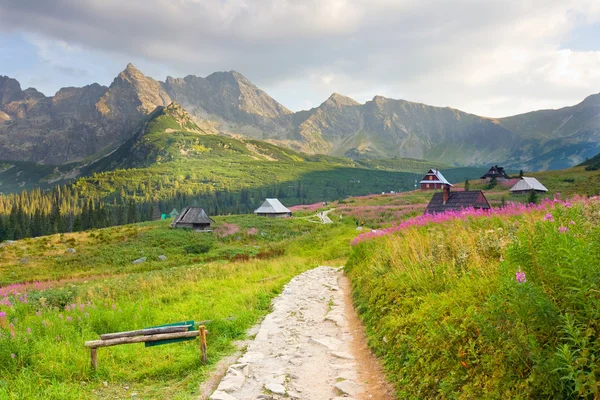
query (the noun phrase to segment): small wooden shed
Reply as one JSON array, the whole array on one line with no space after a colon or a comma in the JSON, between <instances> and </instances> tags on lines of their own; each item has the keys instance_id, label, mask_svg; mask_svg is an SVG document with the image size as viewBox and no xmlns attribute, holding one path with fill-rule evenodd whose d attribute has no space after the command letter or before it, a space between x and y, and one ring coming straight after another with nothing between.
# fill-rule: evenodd
<instances>
[{"instance_id":1,"label":"small wooden shed","mask_svg":"<svg viewBox=\"0 0 600 400\"><path fill-rule=\"evenodd\" d=\"M485 182L490 182L491 180L495 178L497 182L504 182L510 179L508 175L505 171L503 167L499 167L498 165L494 165L489 169L487 173L482 176L481 179L487 181Z\"/></svg>"},{"instance_id":2,"label":"small wooden shed","mask_svg":"<svg viewBox=\"0 0 600 400\"><path fill-rule=\"evenodd\" d=\"M260 207L253 212L258 216L279 217L288 217L292 215L292 212L287 208L277 199L266 199L264 203Z\"/></svg>"},{"instance_id":3,"label":"small wooden shed","mask_svg":"<svg viewBox=\"0 0 600 400\"><path fill-rule=\"evenodd\" d=\"M202 208L198 207L185 207L182 211L175 219L171 224L172 227L181 228L188 228L193 229L197 231L205 231L207 232L211 230L211 224L214 222Z\"/></svg>"},{"instance_id":4,"label":"small wooden shed","mask_svg":"<svg viewBox=\"0 0 600 400\"><path fill-rule=\"evenodd\" d=\"M484 209L490 209L491 207L487 199L481 190L454 192L450 192L450 186L445 186L442 192L435 193L427 206L427 207L423 214L431 214L442 213L446 211L452 210L456 211L467 208Z\"/></svg>"},{"instance_id":5,"label":"small wooden shed","mask_svg":"<svg viewBox=\"0 0 600 400\"><path fill-rule=\"evenodd\" d=\"M438 169L430 169L428 172L420 182L421 190L429 190L442 189L446 186L452 186L446 179Z\"/></svg>"}]
</instances>

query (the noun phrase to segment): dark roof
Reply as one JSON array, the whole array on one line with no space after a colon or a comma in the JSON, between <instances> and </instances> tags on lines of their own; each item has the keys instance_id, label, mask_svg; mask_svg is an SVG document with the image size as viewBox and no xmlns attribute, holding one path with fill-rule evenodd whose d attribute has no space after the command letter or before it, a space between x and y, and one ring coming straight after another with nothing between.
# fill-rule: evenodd
<instances>
[{"instance_id":1,"label":"dark roof","mask_svg":"<svg viewBox=\"0 0 600 400\"><path fill-rule=\"evenodd\" d=\"M214 222L202 208L198 207L185 207L182 211L173 222L175 224L181 223L188 224L209 224L212 222Z\"/></svg>"},{"instance_id":2,"label":"dark roof","mask_svg":"<svg viewBox=\"0 0 600 400\"><path fill-rule=\"evenodd\" d=\"M487 173L480 178L483 179L495 177L502 177L508 179L509 179L509 177L505 171L503 167L500 167L496 165L491 167Z\"/></svg>"},{"instance_id":3,"label":"dark roof","mask_svg":"<svg viewBox=\"0 0 600 400\"><path fill-rule=\"evenodd\" d=\"M425 214L432 213L438 213L450 210L458 210L471 207L475 208L490 209L491 207L481 190L476 190L474 191L450 192L448 200L444 205L443 200L443 192L438 192L434 194L425 211Z\"/></svg>"}]
</instances>

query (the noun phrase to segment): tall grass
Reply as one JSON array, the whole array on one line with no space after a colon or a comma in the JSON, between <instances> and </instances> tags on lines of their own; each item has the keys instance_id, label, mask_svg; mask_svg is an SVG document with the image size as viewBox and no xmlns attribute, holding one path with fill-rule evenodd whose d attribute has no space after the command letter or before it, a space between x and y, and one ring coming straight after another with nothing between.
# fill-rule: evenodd
<instances>
[{"instance_id":1,"label":"tall grass","mask_svg":"<svg viewBox=\"0 0 600 400\"><path fill-rule=\"evenodd\" d=\"M529 208L522 212L451 218L439 223L415 224L355 245L346 269L352 280L356 305L367 326L370 345L384 361L389 376L396 386L398 398L593 398L598 396L600 344L596 339L599 333L600 246L598 248L600 211L599 201L580 199L574 203L553 202L539 208Z\"/></svg>"}]
</instances>

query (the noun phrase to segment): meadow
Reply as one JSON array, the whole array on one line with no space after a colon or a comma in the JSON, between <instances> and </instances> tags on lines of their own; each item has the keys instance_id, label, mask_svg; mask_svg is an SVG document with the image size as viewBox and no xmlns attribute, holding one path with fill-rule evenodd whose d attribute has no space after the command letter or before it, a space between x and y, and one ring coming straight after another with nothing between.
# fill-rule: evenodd
<instances>
[{"instance_id":1,"label":"meadow","mask_svg":"<svg viewBox=\"0 0 600 400\"><path fill-rule=\"evenodd\" d=\"M363 234L356 239L346 270L352 281L355 304L367 328L370 345L383 362L389 378L396 387L398 398L429 398L458 399L481 398L550 398L554 399L597 398L599 394L600 346L596 339L600 331L598 323L600 273L598 267L600 256L599 239L600 199L577 198L571 201L547 200L536 206L510 205L491 214L473 210L407 220L387 230Z\"/></svg>"},{"instance_id":2,"label":"meadow","mask_svg":"<svg viewBox=\"0 0 600 400\"><path fill-rule=\"evenodd\" d=\"M268 312L271 300L293 276L323 263L341 264L348 255L353 230L343 225L320 225L301 219L278 220L251 216L218 217L215 232L208 234L172 229L163 221L24 240L6 244L0 250L2 285L0 289L0 399L27 399L129 398L133 392L139 398L194 398L202 381L210 374L215 364L221 357L234 351L233 341L244 338L246 330ZM202 365L196 341L146 348L142 345L128 345L99 349L97 372L90 371L89 351L83 347L83 341L96 339L102 333L135 329L191 319L208 321L208 365ZM146 256L147 262L136 264L131 261ZM160 261L158 255L165 255L168 259Z\"/></svg>"}]
</instances>

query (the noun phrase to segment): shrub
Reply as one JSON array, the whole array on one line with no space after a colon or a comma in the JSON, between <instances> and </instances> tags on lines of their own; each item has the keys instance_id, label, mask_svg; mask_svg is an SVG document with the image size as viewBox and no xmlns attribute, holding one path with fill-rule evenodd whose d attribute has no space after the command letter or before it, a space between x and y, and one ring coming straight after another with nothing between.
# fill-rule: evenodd
<instances>
[{"instance_id":1,"label":"shrub","mask_svg":"<svg viewBox=\"0 0 600 400\"><path fill-rule=\"evenodd\" d=\"M197 243L195 244L189 245L183 248L187 254L204 254L209 252L211 248L211 244L209 243Z\"/></svg>"}]
</instances>

